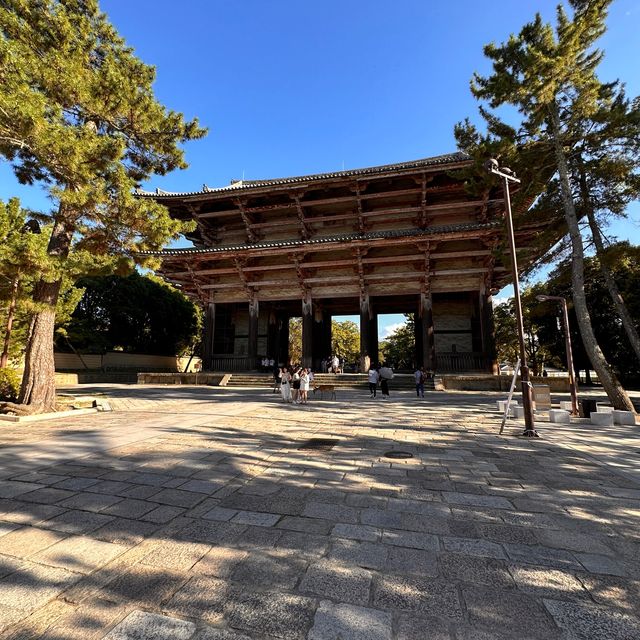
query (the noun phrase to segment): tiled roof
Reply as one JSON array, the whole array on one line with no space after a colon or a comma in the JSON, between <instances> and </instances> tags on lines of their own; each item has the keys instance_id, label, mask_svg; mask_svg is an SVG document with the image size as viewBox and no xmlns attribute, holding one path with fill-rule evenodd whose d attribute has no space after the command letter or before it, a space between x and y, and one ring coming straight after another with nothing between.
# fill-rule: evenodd
<instances>
[{"instance_id":1,"label":"tiled roof","mask_svg":"<svg viewBox=\"0 0 640 640\"><path fill-rule=\"evenodd\" d=\"M385 238L427 236L455 232L483 230L488 230L500 227L502 223L498 221L484 223L472 223L453 225L446 225L421 229L382 231L366 233L362 234L358 233L304 240L279 241L199 249L172 249L160 251L151 251L141 252L137 255L172 256L232 252L248 250L289 247L338 242L348 242L366 240L372 240Z\"/></svg>"},{"instance_id":2,"label":"tiled roof","mask_svg":"<svg viewBox=\"0 0 640 640\"><path fill-rule=\"evenodd\" d=\"M412 161L351 170L292 177L261 180L247 180L235 181L226 187L213 188L203 185L202 191L186 192L171 192L158 189L154 191L136 190L135 194L140 197L165 198L200 195L208 193L222 193L262 187L301 183L323 180L334 178L381 174L392 171L411 169L417 169L437 165L444 165L462 162L470 160L469 156L461 152L448 154Z\"/></svg>"}]
</instances>

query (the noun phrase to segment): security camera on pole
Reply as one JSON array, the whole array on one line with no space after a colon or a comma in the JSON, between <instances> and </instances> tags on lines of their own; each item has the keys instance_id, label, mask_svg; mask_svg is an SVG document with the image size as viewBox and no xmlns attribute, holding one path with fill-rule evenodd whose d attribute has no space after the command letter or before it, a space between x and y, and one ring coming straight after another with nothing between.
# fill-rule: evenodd
<instances>
[{"instance_id":1,"label":"security camera on pole","mask_svg":"<svg viewBox=\"0 0 640 640\"><path fill-rule=\"evenodd\" d=\"M520 183L515 174L510 168L500 167L496 159L490 159L485 162L484 166L487 171L502 178L504 194L508 235L509 240L517 326L521 367L522 401L524 413L525 429L522 435L526 437L540 437L535 429L534 420L532 390L526 356L525 341L517 262L510 197L510 183Z\"/></svg>"}]
</instances>

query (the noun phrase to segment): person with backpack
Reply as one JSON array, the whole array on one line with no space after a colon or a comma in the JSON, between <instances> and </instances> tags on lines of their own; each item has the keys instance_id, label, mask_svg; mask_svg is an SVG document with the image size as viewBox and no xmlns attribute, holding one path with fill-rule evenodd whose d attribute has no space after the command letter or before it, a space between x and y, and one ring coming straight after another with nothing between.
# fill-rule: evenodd
<instances>
[{"instance_id":1,"label":"person with backpack","mask_svg":"<svg viewBox=\"0 0 640 640\"><path fill-rule=\"evenodd\" d=\"M379 373L382 395L382 399L389 399L389 381L393 379L394 375L393 371L391 367L384 366L379 368Z\"/></svg>"}]
</instances>

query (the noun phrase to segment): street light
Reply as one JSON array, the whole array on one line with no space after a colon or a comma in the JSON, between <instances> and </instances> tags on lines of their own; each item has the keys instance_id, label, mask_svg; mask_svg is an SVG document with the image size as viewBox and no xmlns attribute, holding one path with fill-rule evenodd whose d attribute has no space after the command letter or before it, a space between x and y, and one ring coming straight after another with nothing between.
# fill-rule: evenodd
<instances>
[{"instance_id":1,"label":"street light","mask_svg":"<svg viewBox=\"0 0 640 640\"><path fill-rule=\"evenodd\" d=\"M572 410L571 411L572 415L578 415L577 384L575 377L575 372L573 362L571 341L570 339L568 313L566 299L560 296L538 295L537 300L542 302L547 301L555 301L561 303L563 314L563 322L565 337L567 363L571 395Z\"/></svg>"},{"instance_id":2,"label":"street light","mask_svg":"<svg viewBox=\"0 0 640 640\"><path fill-rule=\"evenodd\" d=\"M484 166L487 171L502 178L506 210L506 216L511 258L512 274L518 334L521 369L522 398L525 424L525 430L522 435L526 437L540 437L535 429L534 420L532 390L526 356L525 340L522 309L519 284L516 250L511 207L509 186L512 182L517 184L521 182L510 168L500 167L496 159L490 159L485 162Z\"/></svg>"}]
</instances>

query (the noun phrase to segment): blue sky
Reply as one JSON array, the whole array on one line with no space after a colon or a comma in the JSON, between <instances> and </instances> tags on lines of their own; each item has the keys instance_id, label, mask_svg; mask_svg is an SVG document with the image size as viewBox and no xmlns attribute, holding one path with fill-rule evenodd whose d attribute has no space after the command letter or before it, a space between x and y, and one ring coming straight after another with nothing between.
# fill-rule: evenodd
<instances>
[{"instance_id":1,"label":"blue sky","mask_svg":"<svg viewBox=\"0 0 640 640\"><path fill-rule=\"evenodd\" d=\"M221 186L240 178L252 179L296 175L404 161L454 151L453 125L468 115L477 120L477 105L467 88L473 71L488 72L489 66L481 54L484 43L503 41L540 11L546 19L553 20L556 2L546 0L505 2L398 0L326 0L311 2L288 0L184 0L178 4L173 0L102 0L101 7L142 60L157 67L156 92L162 103L191 117L196 116L210 131L206 139L187 144L186 153L190 169L152 180L146 187L170 190L199 190L203 184ZM640 93L640 79L636 65L640 57L640 1L616 0L611 8L607 32L600 42L607 55L599 71L602 79L622 78L632 96ZM43 209L50 206L41 190L17 186L6 164L0 166L0 199L19 195L26 206ZM640 242L640 207L633 208L629 221L617 222L612 230L617 237ZM385 316L380 324L380 335L403 318Z\"/></svg>"}]
</instances>

